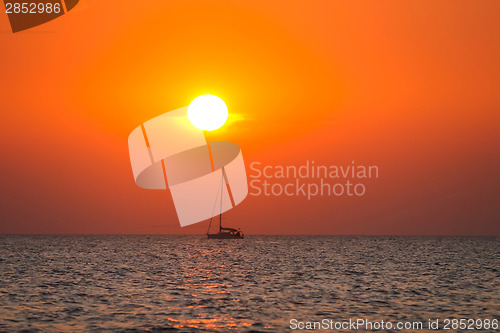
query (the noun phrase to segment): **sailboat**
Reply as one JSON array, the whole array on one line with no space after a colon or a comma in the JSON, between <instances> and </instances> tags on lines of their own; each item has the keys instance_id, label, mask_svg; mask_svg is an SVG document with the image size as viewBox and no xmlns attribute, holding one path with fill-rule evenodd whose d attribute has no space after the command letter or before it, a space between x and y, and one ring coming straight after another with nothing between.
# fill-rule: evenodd
<instances>
[{"instance_id":1,"label":"sailboat","mask_svg":"<svg viewBox=\"0 0 500 333\"><path fill-rule=\"evenodd\" d=\"M210 220L209 226L206 234L208 239L244 239L244 234L238 229L230 228L226 227L222 227L222 206L224 182L225 171L222 167L222 175L220 193L221 193L220 200L219 228L219 233L210 233L210 229L212 222L214 213ZM217 199L214 204L214 209L215 211L215 206L217 202Z\"/></svg>"}]
</instances>

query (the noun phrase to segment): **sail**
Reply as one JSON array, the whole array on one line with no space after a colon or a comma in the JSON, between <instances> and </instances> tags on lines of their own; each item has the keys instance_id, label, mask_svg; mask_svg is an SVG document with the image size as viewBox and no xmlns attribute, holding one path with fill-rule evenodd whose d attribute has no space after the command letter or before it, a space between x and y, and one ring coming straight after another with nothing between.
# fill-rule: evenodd
<instances>
[{"instance_id":1,"label":"sail","mask_svg":"<svg viewBox=\"0 0 500 333\"><path fill-rule=\"evenodd\" d=\"M150 120L133 130L128 139L130 159L135 182L140 187L146 189L170 189L181 227L203 221L232 208L244 200L248 193L247 179L242 154L238 145L227 142L216 142L210 143L214 167L213 171L210 156L210 151L202 131L194 127L187 118L187 106L161 115ZM218 212L213 211L214 200L218 200L222 207ZM221 196L216 193L220 193L221 179L224 179L224 189Z\"/></svg>"}]
</instances>

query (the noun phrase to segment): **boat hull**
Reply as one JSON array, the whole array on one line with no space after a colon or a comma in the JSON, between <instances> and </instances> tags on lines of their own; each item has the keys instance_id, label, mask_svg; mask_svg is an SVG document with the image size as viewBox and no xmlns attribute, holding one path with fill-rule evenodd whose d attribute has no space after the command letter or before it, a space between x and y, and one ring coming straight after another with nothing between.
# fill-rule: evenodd
<instances>
[{"instance_id":1,"label":"boat hull","mask_svg":"<svg viewBox=\"0 0 500 333\"><path fill-rule=\"evenodd\" d=\"M210 239L243 239L244 237L244 235L240 234L220 233L216 233L218 234L207 234L207 238Z\"/></svg>"}]
</instances>

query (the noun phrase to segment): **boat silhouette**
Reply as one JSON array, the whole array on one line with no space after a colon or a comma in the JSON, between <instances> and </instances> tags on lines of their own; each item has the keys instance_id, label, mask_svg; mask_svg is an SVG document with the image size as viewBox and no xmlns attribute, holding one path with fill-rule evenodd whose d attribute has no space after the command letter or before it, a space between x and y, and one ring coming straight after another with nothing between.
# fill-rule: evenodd
<instances>
[{"instance_id":1,"label":"boat silhouette","mask_svg":"<svg viewBox=\"0 0 500 333\"><path fill-rule=\"evenodd\" d=\"M221 193L220 200L219 228L219 233L210 233L210 228L212 223L213 217L213 213L206 234L208 239L243 239L244 235L240 229L231 228L222 226L222 204L224 184L224 180L225 172L224 168L222 168L222 175L220 193ZM217 197L214 206L214 211L217 203Z\"/></svg>"}]
</instances>

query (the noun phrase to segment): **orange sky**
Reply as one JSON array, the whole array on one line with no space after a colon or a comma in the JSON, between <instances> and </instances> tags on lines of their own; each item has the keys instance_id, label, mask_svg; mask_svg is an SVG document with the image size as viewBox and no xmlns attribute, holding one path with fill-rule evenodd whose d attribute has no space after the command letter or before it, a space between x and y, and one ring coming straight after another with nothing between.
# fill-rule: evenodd
<instances>
[{"instance_id":1,"label":"orange sky","mask_svg":"<svg viewBox=\"0 0 500 333\"><path fill-rule=\"evenodd\" d=\"M151 0L146 2L82 0L74 10L55 20L31 30L12 34L6 14L0 12L0 87L2 178L0 233L205 233L207 223L180 228L169 192L140 190L134 183L128 157L127 136L135 127L161 113L187 105L194 97L208 92L224 99L232 116L224 128L210 135L210 140L234 142L241 146L247 167L253 161L271 165L302 165L307 159L325 165L371 164L380 166L380 179L368 183L365 197L321 197L309 201L302 197L249 197L228 215L228 225L239 226L248 234L417 234L500 235L499 177L500 109L500 1L340 1L269 0L194 1Z\"/></svg>"}]
</instances>

